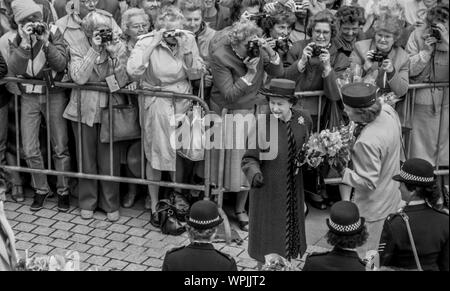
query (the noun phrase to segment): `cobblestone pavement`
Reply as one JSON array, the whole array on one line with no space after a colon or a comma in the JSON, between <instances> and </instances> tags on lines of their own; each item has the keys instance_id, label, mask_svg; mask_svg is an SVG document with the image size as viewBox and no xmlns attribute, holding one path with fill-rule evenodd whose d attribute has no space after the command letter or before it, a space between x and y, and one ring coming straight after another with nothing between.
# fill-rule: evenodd
<instances>
[{"instance_id":1,"label":"cobblestone pavement","mask_svg":"<svg viewBox=\"0 0 450 291\"><path fill-rule=\"evenodd\" d=\"M16 246L21 258L25 258L25 250L28 249L29 257L58 254L62 255L71 250L80 252L81 270L96 269L100 270L149 271L157 271L161 269L165 253L172 248L188 244L187 234L178 237L165 235L149 223L150 216L149 212L139 209L121 209L121 219L115 223L108 222L104 213L96 212L93 220L82 220L79 214L80 210L72 206L68 213L57 212L55 199L47 200L43 209L33 214L29 209L32 200L28 197L25 203L16 203L10 200L5 203L5 212L15 233L17 242ZM248 244L246 232L237 231L244 240L243 245L232 244L228 246L224 243L215 244L216 248L234 257L238 265L239 270L250 271L256 271L257 263L248 256L247 249ZM321 235L316 237L309 247L308 252L325 250L315 244L321 239ZM301 260L293 263L301 268L303 263ZM324 216L320 213L317 217Z\"/></svg>"}]
</instances>

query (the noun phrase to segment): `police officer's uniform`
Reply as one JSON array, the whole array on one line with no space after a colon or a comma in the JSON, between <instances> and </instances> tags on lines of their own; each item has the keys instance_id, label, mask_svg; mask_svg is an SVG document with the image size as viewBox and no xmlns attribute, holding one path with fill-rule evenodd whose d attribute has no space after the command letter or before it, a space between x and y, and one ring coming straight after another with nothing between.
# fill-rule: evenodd
<instances>
[{"instance_id":1,"label":"police officer's uniform","mask_svg":"<svg viewBox=\"0 0 450 291\"><path fill-rule=\"evenodd\" d=\"M314 253L308 256L303 271L366 271L365 264L359 257L357 252L338 248L334 248L332 251L323 253Z\"/></svg>"},{"instance_id":2,"label":"police officer's uniform","mask_svg":"<svg viewBox=\"0 0 450 291\"><path fill-rule=\"evenodd\" d=\"M162 268L163 271L237 271L236 261L228 255L216 250L212 244L207 242L197 242L193 241L190 245L170 250L165 256ZM214 202L208 201L198 201L192 205L189 215L187 219L187 223L193 230L202 231L210 230L220 225L223 221L219 214L217 206Z\"/></svg>"},{"instance_id":3,"label":"police officer's uniform","mask_svg":"<svg viewBox=\"0 0 450 291\"><path fill-rule=\"evenodd\" d=\"M449 271L449 217L447 213L431 208L424 202L418 205L410 205L405 207L404 211L409 218L409 222L421 265L423 270L432 271ZM381 237L379 249L380 259L380 265L384 266L408 269L417 269L405 222L402 218L399 213L391 215L386 219Z\"/></svg>"},{"instance_id":4,"label":"police officer's uniform","mask_svg":"<svg viewBox=\"0 0 450 291\"><path fill-rule=\"evenodd\" d=\"M204 243L191 243L190 245L183 247L170 250L166 254L162 268L163 271L237 271L236 261L230 256L215 249L212 244Z\"/></svg>"}]
</instances>

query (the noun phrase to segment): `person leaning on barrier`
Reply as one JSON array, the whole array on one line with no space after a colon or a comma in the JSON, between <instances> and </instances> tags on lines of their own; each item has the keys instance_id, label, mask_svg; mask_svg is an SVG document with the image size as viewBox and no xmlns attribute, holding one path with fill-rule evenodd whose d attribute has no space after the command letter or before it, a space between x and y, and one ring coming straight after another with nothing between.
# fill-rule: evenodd
<instances>
[{"instance_id":1,"label":"person leaning on barrier","mask_svg":"<svg viewBox=\"0 0 450 291\"><path fill-rule=\"evenodd\" d=\"M406 206L398 212L388 216L384 224L379 247L380 265L393 268L414 269L418 268L413 254L413 250L405 222L402 217L401 212L405 213L408 218L418 257L421 266L424 271L449 271L449 218L448 209L441 209L438 204L441 196L437 184L433 166L428 162L422 159L409 159L403 165L399 173L392 178L399 182L402 199L406 202Z\"/></svg>"},{"instance_id":2,"label":"person leaning on barrier","mask_svg":"<svg viewBox=\"0 0 450 291\"><path fill-rule=\"evenodd\" d=\"M330 218L326 220L327 225L329 230L326 235L327 241L333 248L331 251L323 253L314 253L309 255L306 260L303 271L366 271L365 264L358 255L356 248L365 244L369 235L365 223L365 217L360 217L358 208L354 203L347 201L341 201L336 203L331 207Z\"/></svg>"},{"instance_id":3,"label":"person leaning on barrier","mask_svg":"<svg viewBox=\"0 0 450 291\"><path fill-rule=\"evenodd\" d=\"M408 42L406 49L410 57L410 83L429 83L429 88L419 89L415 90L414 110L412 114L412 126L410 156L423 158L429 162L434 166L449 166L449 86L441 88L434 88L432 83L438 82L449 82L449 5L440 5L429 10L426 20L426 26L417 28L412 34Z\"/></svg>"},{"instance_id":4,"label":"person leaning on barrier","mask_svg":"<svg viewBox=\"0 0 450 291\"><path fill-rule=\"evenodd\" d=\"M402 30L402 21L396 16L389 13L382 14L375 22L374 27L374 38L356 42L354 51L351 55L352 68L357 66L361 68L362 77L365 82L374 84L380 88L381 93L386 93L393 92L398 98L402 97L407 93L409 85L409 68L410 60L408 54L400 47L396 43Z\"/></svg>"},{"instance_id":5,"label":"person leaning on barrier","mask_svg":"<svg viewBox=\"0 0 450 291\"><path fill-rule=\"evenodd\" d=\"M131 78L135 80L140 80L143 89L153 90L170 91L183 94L189 94L193 91L190 81L203 69L195 37L191 32L183 30L184 16L178 8L171 6L163 8L156 22L156 30L140 37L128 60L127 70ZM144 132L144 147L147 164L147 179L160 182L163 171L171 172L172 181L181 182L183 175L184 159L177 155L177 150L170 142L171 136L175 135L179 125L184 119L186 113L190 106L189 99L168 99L146 94L139 97L142 115L141 119ZM159 220L156 208L158 201L159 185L148 185L151 198L151 224L159 228Z\"/></svg>"},{"instance_id":6,"label":"person leaning on barrier","mask_svg":"<svg viewBox=\"0 0 450 291\"><path fill-rule=\"evenodd\" d=\"M10 54L8 64L12 75L26 79L33 79L46 80L47 86L27 84L25 83L18 85L22 93L21 100L21 131L24 154L29 168L36 169L45 169L39 142L39 129L43 114L49 128L51 148L46 149L54 152L53 159L56 171L67 172L71 170L71 165L68 144L67 122L61 116L68 101L62 88L53 88L49 80L60 81L64 78L69 57L68 51L61 32L58 27L43 23L43 16L41 7L30 0L17 0L11 3L15 20L19 27L14 40L10 45ZM32 186L35 191L34 200L30 208L32 212L41 210L50 190L46 176L42 174L32 174ZM58 202L58 210L63 211L69 211L69 188L68 177L58 176L57 186ZM49 93L48 101L46 97L46 89ZM49 109L46 113L46 101Z\"/></svg>"},{"instance_id":7,"label":"person leaning on barrier","mask_svg":"<svg viewBox=\"0 0 450 291\"><path fill-rule=\"evenodd\" d=\"M211 272L224 271L237 271L237 266L235 260L230 256L215 249L212 243L218 227L223 221L219 214L217 206L214 202L208 201L200 201L193 204L190 210L189 216L187 218L187 226L190 243L188 246L172 249L166 253L162 267L162 271L187 271L191 272L200 271L207 271Z\"/></svg>"},{"instance_id":8,"label":"person leaning on barrier","mask_svg":"<svg viewBox=\"0 0 450 291\"><path fill-rule=\"evenodd\" d=\"M390 179L393 175L399 172L400 166L401 140L401 126L399 118L395 110L389 104L382 104L377 98L377 88L371 84L363 83L354 83L341 87L342 94L346 112L351 120L357 124L354 134L356 138L352 151L351 162L354 167L344 169L342 165L337 165L337 170L343 177L343 184L355 188L352 197L348 194L343 196L343 200L352 200L358 207L361 215L365 217L368 231L370 236L366 244L358 249L361 255L368 251L377 249L383 223L387 216L398 209L401 201L400 193L397 182Z\"/></svg>"},{"instance_id":9,"label":"person leaning on barrier","mask_svg":"<svg viewBox=\"0 0 450 291\"><path fill-rule=\"evenodd\" d=\"M82 29L86 35L70 48L71 59L69 65L70 76L76 84L83 85L89 82L105 82L108 77L114 76L119 86L124 87L129 80L126 71L126 46L113 31L113 22L112 18L98 11L93 11L83 18ZM110 175L111 171L117 176L120 168L119 145L113 146L113 169L110 169L110 144L100 142L101 117L103 108L108 108L110 102L118 103L123 101L116 99L114 94L109 101L108 93L98 91L84 90L72 90L70 101L64 113L64 117L71 121L76 140L77 152L82 154L77 159L82 159L83 169L78 169L85 174L91 174ZM91 219L97 206L106 211L109 221L117 221L119 217L120 200L119 195L119 188L117 183L84 179L80 179L78 187L79 193L79 205L82 219ZM104 40L101 31L109 33L109 37ZM81 126L82 137L78 136L78 126ZM79 106L81 115L78 114Z\"/></svg>"}]
</instances>

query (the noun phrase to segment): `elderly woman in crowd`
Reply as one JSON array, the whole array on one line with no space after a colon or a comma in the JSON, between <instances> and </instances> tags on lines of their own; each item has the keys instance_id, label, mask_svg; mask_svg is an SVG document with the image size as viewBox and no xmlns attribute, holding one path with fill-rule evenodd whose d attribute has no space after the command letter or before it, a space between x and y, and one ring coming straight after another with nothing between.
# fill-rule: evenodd
<instances>
[{"instance_id":1,"label":"elderly woman in crowd","mask_svg":"<svg viewBox=\"0 0 450 291\"><path fill-rule=\"evenodd\" d=\"M409 218L410 230L412 234L417 253L420 266L425 271L449 271L449 222L448 209L440 210L438 203L440 199L440 192L437 184L433 166L428 162L422 159L410 159L405 162L400 173L392 178L401 183L400 189L403 201L407 202L406 206L398 212L389 216L384 223L379 247L380 265L389 267L407 269L419 269L413 254L413 250L404 220L402 216L405 215Z\"/></svg>"},{"instance_id":2,"label":"elderly woman in crowd","mask_svg":"<svg viewBox=\"0 0 450 291\"><path fill-rule=\"evenodd\" d=\"M349 66L349 61L346 55L338 51L332 40L337 35L337 20L330 12L325 10L318 13L310 19L307 32L311 39L300 41L295 43L288 54L288 63L293 64L286 70L286 77L297 82L296 92L307 91L324 90L325 95L326 111L319 107L319 97L303 97L301 103L302 109L308 110L312 117L314 122L313 127L314 131L318 130L317 125L318 116L323 115L322 127L328 127L337 126L340 124L329 124L330 117L332 107L343 117L343 108L340 102L340 95L336 80ZM313 206L319 209L326 209L325 199L327 198L325 191L320 194L316 192L317 178L314 173L304 172L310 177L306 187L309 191L307 197ZM328 112L324 115L322 112Z\"/></svg>"},{"instance_id":3,"label":"elderly woman in crowd","mask_svg":"<svg viewBox=\"0 0 450 291\"><path fill-rule=\"evenodd\" d=\"M150 19L143 9L133 8L129 8L122 16L122 25L123 37L125 38L127 49L127 59L131 54L131 53L137 42L139 37L149 32L150 24ZM122 207L129 208L133 206L137 195L137 185L133 184L128 184L128 190L123 199L122 203ZM122 150L122 163L127 164L127 157L130 147L133 143L124 143ZM134 81L126 86L126 88L133 91L138 88L138 82ZM150 210L150 198L147 194L145 201L145 208ZM136 96L127 96L132 103L136 105L138 104ZM133 177L133 175L128 167L125 167L127 176Z\"/></svg>"},{"instance_id":4,"label":"elderly woman in crowd","mask_svg":"<svg viewBox=\"0 0 450 291\"><path fill-rule=\"evenodd\" d=\"M283 66L279 56L265 40L261 39L262 31L254 22L247 20L241 20L232 26L224 44L216 49L211 56L211 65L214 81L210 107L218 114L222 114L223 109L227 109L229 114L235 115L239 114L246 115L255 113L255 106L265 104L265 99L258 95L258 91L262 86L266 72L272 76L280 76L283 72ZM224 187L230 192L238 193L235 210L242 229L247 230L248 217L245 211L245 206L248 195L247 191L241 191L241 187L249 187L248 181L241 170L240 164L246 149L225 150ZM260 55L249 56L250 41L258 42L261 47ZM238 133L245 139L241 132L228 131L225 140L236 138Z\"/></svg>"},{"instance_id":5,"label":"elderly woman in crowd","mask_svg":"<svg viewBox=\"0 0 450 291\"><path fill-rule=\"evenodd\" d=\"M170 91L181 93L192 93L192 88L189 80L202 66L197 45L193 34L182 30L185 19L179 8L169 7L163 9L156 22L156 31L139 40L134 48L128 61L128 73L135 79L141 79L141 85L144 89ZM147 162L147 178L156 181L161 180L162 170L171 172L173 182L175 179L175 172L182 173L181 157L177 157L176 149L171 145L170 138L175 133L176 127L173 123L174 115L183 117L189 108L190 104L188 100L176 100L166 99L145 95L140 98L142 127L144 131L144 145ZM156 211L156 205L158 201L159 186L149 186L152 213L151 222L154 226L159 227L158 215Z\"/></svg>"},{"instance_id":6,"label":"elderly woman in crowd","mask_svg":"<svg viewBox=\"0 0 450 291\"><path fill-rule=\"evenodd\" d=\"M158 14L160 11L161 5L161 1L149 0L136 0L137 4L137 8L139 8L143 9L148 16L149 16L151 25L149 28L150 31L154 29L154 27Z\"/></svg>"},{"instance_id":7,"label":"elderly woman in crowd","mask_svg":"<svg viewBox=\"0 0 450 291\"><path fill-rule=\"evenodd\" d=\"M352 6L343 6L337 10L335 15L338 20L339 27L339 31L338 35L334 40L337 49L349 58L354 48L354 44L362 37L362 32L361 27L365 24L364 9L360 7Z\"/></svg>"},{"instance_id":8,"label":"elderly woman in crowd","mask_svg":"<svg viewBox=\"0 0 450 291\"><path fill-rule=\"evenodd\" d=\"M69 65L69 72L72 79L76 84L83 85L89 82L104 82L106 78L113 75L121 88L128 82L126 70L126 48L124 43L118 40L118 36L113 33L113 41L103 41L100 31L113 29L111 18L94 10L83 19L82 28L86 37L73 44L70 49L71 59ZM109 144L101 143L100 136L102 109L107 108L109 102L114 102L114 98L108 99L108 94L103 92L86 90L73 90L69 104L64 113L65 118L71 120L75 134L77 145L78 159L82 159L83 169L79 170L86 174L92 174L109 175L112 170L114 175L118 175L120 166L119 147L114 145L113 154L113 169L110 168L110 159ZM117 183L83 179L79 180L79 205L83 219L92 219L95 208L99 207L105 211L110 221L117 221L119 217L119 209L120 205L119 190ZM81 126L82 136L78 135L78 126Z\"/></svg>"},{"instance_id":9,"label":"elderly woman in crowd","mask_svg":"<svg viewBox=\"0 0 450 291\"><path fill-rule=\"evenodd\" d=\"M448 87L444 88L429 88L416 90L414 104L414 111L412 115L411 157L419 157L426 160L435 166L449 166L449 92ZM449 33L448 29L449 19L449 6L439 5L428 12L426 23L426 27L419 27L412 34L408 42L407 49L411 60L410 67L410 75L412 83L424 83L445 82L449 82Z\"/></svg>"},{"instance_id":10,"label":"elderly woman in crowd","mask_svg":"<svg viewBox=\"0 0 450 291\"><path fill-rule=\"evenodd\" d=\"M388 14L383 14L375 21L374 28L375 34L373 38L357 42L355 45L355 49L351 55L351 59L352 67L360 67L363 78L365 82L372 83L378 86L382 93L392 92L398 97L402 97L407 93L409 84L409 68L410 60L408 54L400 47L396 43L402 30L401 22L398 18Z\"/></svg>"}]
</instances>

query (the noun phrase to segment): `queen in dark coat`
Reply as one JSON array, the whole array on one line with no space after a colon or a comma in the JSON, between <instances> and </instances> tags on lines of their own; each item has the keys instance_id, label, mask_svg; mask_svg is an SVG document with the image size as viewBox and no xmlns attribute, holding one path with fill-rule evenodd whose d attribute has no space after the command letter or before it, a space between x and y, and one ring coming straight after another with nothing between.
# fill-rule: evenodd
<instances>
[{"instance_id":1,"label":"queen in dark coat","mask_svg":"<svg viewBox=\"0 0 450 291\"><path fill-rule=\"evenodd\" d=\"M256 128L258 144L256 149L249 149L244 156L242 162L242 168L252 186L249 202L249 255L260 263L264 263L264 255L275 253L289 259L294 259L303 254L306 250L304 199L302 171L297 167L296 159L299 149L307 142L312 125L311 118L308 113L296 111L292 109L297 100L294 95L295 87L295 81L273 79L270 88L262 92L267 96L271 113L267 113L263 118L259 117ZM278 146L275 156L269 157L273 149ZM270 148L266 147L261 141L269 140ZM266 126L261 126L264 121L266 122ZM275 122L273 127L268 124ZM270 135L271 131L274 136Z\"/></svg>"}]
</instances>

